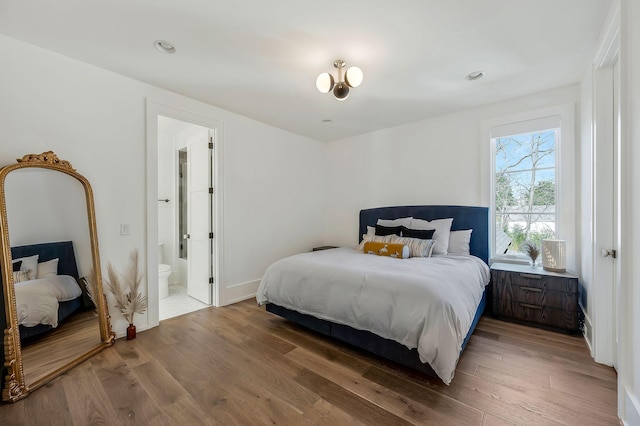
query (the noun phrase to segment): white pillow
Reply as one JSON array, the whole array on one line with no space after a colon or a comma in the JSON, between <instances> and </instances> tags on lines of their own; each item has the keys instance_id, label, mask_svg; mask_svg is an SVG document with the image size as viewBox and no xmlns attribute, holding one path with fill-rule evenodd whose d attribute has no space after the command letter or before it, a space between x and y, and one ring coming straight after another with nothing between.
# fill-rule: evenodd
<instances>
[{"instance_id":1,"label":"white pillow","mask_svg":"<svg viewBox=\"0 0 640 426\"><path fill-rule=\"evenodd\" d=\"M470 255L470 241L472 229L467 230L451 231L449 239L448 254L463 254Z\"/></svg>"},{"instance_id":2,"label":"white pillow","mask_svg":"<svg viewBox=\"0 0 640 426\"><path fill-rule=\"evenodd\" d=\"M44 262L38 263L37 270L37 277L38 279L47 277L52 276L58 275L58 268L59 258L57 258Z\"/></svg>"},{"instance_id":3,"label":"white pillow","mask_svg":"<svg viewBox=\"0 0 640 426\"><path fill-rule=\"evenodd\" d=\"M30 280L36 279L37 273L39 255L32 255L34 256L25 257L11 260L14 262L22 261L21 268L20 266L20 271L29 271L28 275Z\"/></svg>"},{"instance_id":4,"label":"white pillow","mask_svg":"<svg viewBox=\"0 0 640 426\"><path fill-rule=\"evenodd\" d=\"M430 221L412 218L411 225L407 228L418 230L435 230L433 238L437 243L433 250L433 254L447 254L448 250L450 229L454 218L438 219Z\"/></svg>"},{"instance_id":5,"label":"white pillow","mask_svg":"<svg viewBox=\"0 0 640 426\"><path fill-rule=\"evenodd\" d=\"M404 226L409 228L411 223L413 219L412 217L405 217L407 218L391 219L393 220L379 219L377 221L377 225L385 226L387 227Z\"/></svg>"},{"instance_id":6,"label":"white pillow","mask_svg":"<svg viewBox=\"0 0 640 426\"><path fill-rule=\"evenodd\" d=\"M363 251L364 249L364 243L369 241L378 242L384 242L388 243L392 242L392 237L396 235L389 235L383 236L373 235L363 234L363 238L361 242L358 247L358 250Z\"/></svg>"},{"instance_id":7,"label":"white pillow","mask_svg":"<svg viewBox=\"0 0 640 426\"><path fill-rule=\"evenodd\" d=\"M408 247L410 252L409 257L430 257L432 253L435 242L434 240L428 240L415 238L405 237L399 237L395 235L392 235L392 243L397 244L402 244Z\"/></svg>"},{"instance_id":8,"label":"white pillow","mask_svg":"<svg viewBox=\"0 0 640 426\"><path fill-rule=\"evenodd\" d=\"M365 235L375 235L375 227L367 226L367 234Z\"/></svg>"}]
</instances>

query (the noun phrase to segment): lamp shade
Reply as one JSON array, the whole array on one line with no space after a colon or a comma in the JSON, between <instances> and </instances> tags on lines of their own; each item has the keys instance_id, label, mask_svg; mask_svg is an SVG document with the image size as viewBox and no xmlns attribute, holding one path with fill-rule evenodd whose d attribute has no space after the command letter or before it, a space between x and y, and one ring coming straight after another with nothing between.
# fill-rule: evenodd
<instances>
[{"instance_id":1,"label":"lamp shade","mask_svg":"<svg viewBox=\"0 0 640 426\"><path fill-rule=\"evenodd\" d=\"M336 84L333 91L334 95L337 100L342 101L346 99L349 95L350 90L349 89L348 85L344 83L340 83Z\"/></svg>"},{"instance_id":2,"label":"lamp shade","mask_svg":"<svg viewBox=\"0 0 640 426\"><path fill-rule=\"evenodd\" d=\"M333 89L334 85L334 80L333 76L329 73L322 73L317 77L316 84L318 90L323 93L329 93Z\"/></svg>"},{"instance_id":3,"label":"lamp shade","mask_svg":"<svg viewBox=\"0 0 640 426\"><path fill-rule=\"evenodd\" d=\"M345 77L345 81L349 86L354 88L359 86L363 80L363 72L359 67L355 66L349 68L346 72Z\"/></svg>"},{"instance_id":4,"label":"lamp shade","mask_svg":"<svg viewBox=\"0 0 640 426\"><path fill-rule=\"evenodd\" d=\"M541 244L542 250L542 259L543 269L554 272L566 272L566 241L555 239L544 239Z\"/></svg>"}]
</instances>

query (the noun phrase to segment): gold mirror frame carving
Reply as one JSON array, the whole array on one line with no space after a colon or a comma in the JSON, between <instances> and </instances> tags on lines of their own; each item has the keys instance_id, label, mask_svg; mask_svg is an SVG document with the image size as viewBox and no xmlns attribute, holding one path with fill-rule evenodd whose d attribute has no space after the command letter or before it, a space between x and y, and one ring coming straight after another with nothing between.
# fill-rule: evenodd
<instances>
[{"instance_id":1,"label":"gold mirror frame carving","mask_svg":"<svg viewBox=\"0 0 640 426\"><path fill-rule=\"evenodd\" d=\"M2 270L2 277L6 323L3 335L4 355L3 365L6 370L2 391L2 401L13 402L25 397L32 391L43 385L114 343L115 334L112 330L106 297L103 291L97 232L93 194L91 186L87 179L75 170L68 161L61 160L51 150L40 154L28 154L17 160L17 164L8 165L0 169L0 266ZM19 328L17 322L16 304L13 277L5 194L4 188L6 176L11 172L22 168L42 168L62 172L78 180L84 188L86 202L92 258L92 266L95 276L97 298L101 303L95 302L99 323L101 343L91 350L81 355L29 385L25 384Z\"/></svg>"}]
</instances>

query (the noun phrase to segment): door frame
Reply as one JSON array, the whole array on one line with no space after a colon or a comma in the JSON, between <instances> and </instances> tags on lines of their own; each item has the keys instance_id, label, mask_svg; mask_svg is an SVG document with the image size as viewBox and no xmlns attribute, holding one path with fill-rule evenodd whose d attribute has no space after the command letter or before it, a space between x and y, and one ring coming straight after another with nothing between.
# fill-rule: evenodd
<instances>
[{"instance_id":1,"label":"door frame","mask_svg":"<svg viewBox=\"0 0 640 426\"><path fill-rule=\"evenodd\" d=\"M614 183L614 144L619 144L620 139L614 141L614 81L614 66L620 56L620 41L619 22L614 20L608 30L594 61L593 88L594 99L593 108L592 181L592 273L594 288L592 317L593 325L592 355L597 362L609 365L616 365L618 354L616 338L619 314L613 312L613 305L619 297L619 289L614 280L615 262L620 262L619 259L604 258L600 252L604 249L615 249L619 251L620 241L614 240L614 222L619 229L621 224L620 211L615 211L612 190ZM617 216L614 221L614 211ZM618 247L613 247L614 241Z\"/></svg>"},{"instance_id":2,"label":"door frame","mask_svg":"<svg viewBox=\"0 0 640 426\"><path fill-rule=\"evenodd\" d=\"M159 321L158 256L158 151L158 116L164 116L206 127L215 132L215 147L214 160L216 189L214 193L215 212L214 213L216 236L214 240L215 248L215 280L213 296L213 306L220 306L220 301L224 299L221 291L223 287L221 284L224 271L224 236L223 227L224 219L223 196L223 170L224 165L223 158L224 134L222 122L211 116L205 116L146 99L146 220L147 224L146 235L146 264L148 311L147 323L149 328L157 326Z\"/></svg>"}]
</instances>

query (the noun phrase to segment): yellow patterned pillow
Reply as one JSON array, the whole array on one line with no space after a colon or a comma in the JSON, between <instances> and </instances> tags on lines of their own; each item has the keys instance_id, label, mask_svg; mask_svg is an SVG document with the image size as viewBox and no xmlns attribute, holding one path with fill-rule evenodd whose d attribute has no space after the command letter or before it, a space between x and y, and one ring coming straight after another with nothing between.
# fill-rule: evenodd
<instances>
[{"instance_id":1,"label":"yellow patterned pillow","mask_svg":"<svg viewBox=\"0 0 640 426\"><path fill-rule=\"evenodd\" d=\"M405 259L409 257L409 249L407 246L400 244L395 244L384 242L376 242L370 241L364 243L364 253L369 254L375 254L381 256L386 256Z\"/></svg>"}]
</instances>

